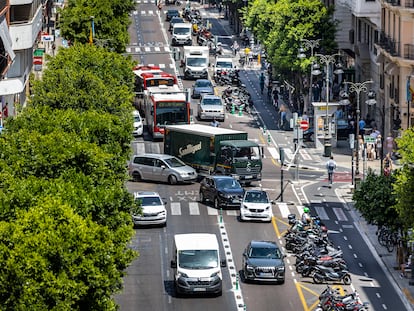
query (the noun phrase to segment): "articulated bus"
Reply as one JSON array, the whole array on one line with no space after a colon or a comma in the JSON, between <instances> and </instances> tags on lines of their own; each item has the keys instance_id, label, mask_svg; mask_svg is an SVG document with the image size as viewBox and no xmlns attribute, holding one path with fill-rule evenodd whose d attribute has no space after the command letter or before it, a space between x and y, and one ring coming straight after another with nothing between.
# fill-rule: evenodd
<instances>
[{"instance_id":1,"label":"articulated bus","mask_svg":"<svg viewBox=\"0 0 414 311\"><path fill-rule=\"evenodd\" d=\"M190 103L188 98L188 94L179 89L178 85L170 86L161 85L161 86L147 88L144 98L145 114L146 123L149 131L153 137L154 140L163 139L165 127L167 125L190 124L192 111L191 112Z\"/></svg>"},{"instance_id":2,"label":"articulated bus","mask_svg":"<svg viewBox=\"0 0 414 311\"><path fill-rule=\"evenodd\" d=\"M136 108L140 111L141 115L145 115L145 110L143 106L143 100L145 91L150 87L156 87L164 85L171 87L178 84L177 78L172 74L163 71L157 66L138 66L133 69L135 76L135 91L134 89L136 95L135 100L135 104Z\"/></svg>"}]
</instances>

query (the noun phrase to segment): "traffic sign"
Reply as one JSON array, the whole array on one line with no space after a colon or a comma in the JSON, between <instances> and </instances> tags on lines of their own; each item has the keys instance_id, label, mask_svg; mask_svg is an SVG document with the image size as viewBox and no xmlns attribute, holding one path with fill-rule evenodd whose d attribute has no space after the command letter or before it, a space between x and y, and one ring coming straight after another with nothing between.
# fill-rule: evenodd
<instances>
[{"instance_id":1,"label":"traffic sign","mask_svg":"<svg viewBox=\"0 0 414 311\"><path fill-rule=\"evenodd\" d=\"M300 128L304 131L308 130L309 128L309 122L307 120L304 120L300 121Z\"/></svg>"}]
</instances>

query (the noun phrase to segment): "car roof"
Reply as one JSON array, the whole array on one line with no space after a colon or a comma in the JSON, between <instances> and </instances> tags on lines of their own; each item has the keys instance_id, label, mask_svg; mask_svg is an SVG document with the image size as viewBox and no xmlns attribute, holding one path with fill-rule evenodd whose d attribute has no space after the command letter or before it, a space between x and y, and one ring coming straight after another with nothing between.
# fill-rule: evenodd
<instances>
[{"instance_id":1,"label":"car roof","mask_svg":"<svg viewBox=\"0 0 414 311\"><path fill-rule=\"evenodd\" d=\"M205 98L218 99L216 98L221 99L221 97L216 95L210 94L202 94L202 98L204 99Z\"/></svg>"},{"instance_id":2,"label":"car roof","mask_svg":"<svg viewBox=\"0 0 414 311\"><path fill-rule=\"evenodd\" d=\"M170 155L164 154L147 153L143 153L141 154L137 154L132 157L147 157L161 159L166 159L175 158L175 157Z\"/></svg>"},{"instance_id":3,"label":"car roof","mask_svg":"<svg viewBox=\"0 0 414 311\"><path fill-rule=\"evenodd\" d=\"M195 82L195 83L200 82L208 82L212 84L212 82L208 79L197 79Z\"/></svg>"},{"instance_id":4,"label":"car roof","mask_svg":"<svg viewBox=\"0 0 414 311\"><path fill-rule=\"evenodd\" d=\"M167 11L167 15L169 13L178 13L180 12L176 9L168 9Z\"/></svg>"},{"instance_id":5,"label":"car roof","mask_svg":"<svg viewBox=\"0 0 414 311\"><path fill-rule=\"evenodd\" d=\"M227 179L236 180L234 177L230 176L218 175L214 175L216 176L209 176L213 179L216 180L223 180Z\"/></svg>"},{"instance_id":6,"label":"car roof","mask_svg":"<svg viewBox=\"0 0 414 311\"><path fill-rule=\"evenodd\" d=\"M277 242L271 241L253 240L250 243L251 247L257 247L274 248L279 248L279 246L275 243Z\"/></svg>"},{"instance_id":7,"label":"car roof","mask_svg":"<svg viewBox=\"0 0 414 311\"><path fill-rule=\"evenodd\" d=\"M263 190L255 189L250 189L245 192L247 193L263 193L267 194L267 192Z\"/></svg>"},{"instance_id":8,"label":"car roof","mask_svg":"<svg viewBox=\"0 0 414 311\"><path fill-rule=\"evenodd\" d=\"M173 16L170 22L178 20L180 21L184 21L184 19L182 17L178 16Z\"/></svg>"},{"instance_id":9,"label":"car roof","mask_svg":"<svg viewBox=\"0 0 414 311\"><path fill-rule=\"evenodd\" d=\"M134 198L151 197L160 197L159 193L158 192L148 191L139 191L134 193Z\"/></svg>"}]
</instances>

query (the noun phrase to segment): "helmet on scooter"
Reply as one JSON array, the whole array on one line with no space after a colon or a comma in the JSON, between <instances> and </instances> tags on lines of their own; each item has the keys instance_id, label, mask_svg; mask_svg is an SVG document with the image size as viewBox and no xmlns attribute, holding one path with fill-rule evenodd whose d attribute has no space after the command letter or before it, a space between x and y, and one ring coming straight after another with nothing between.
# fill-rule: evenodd
<instances>
[{"instance_id":1,"label":"helmet on scooter","mask_svg":"<svg viewBox=\"0 0 414 311\"><path fill-rule=\"evenodd\" d=\"M309 208L308 207L304 207L303 212L305 213L309 213Z\"/></svg>"}]
</instances>

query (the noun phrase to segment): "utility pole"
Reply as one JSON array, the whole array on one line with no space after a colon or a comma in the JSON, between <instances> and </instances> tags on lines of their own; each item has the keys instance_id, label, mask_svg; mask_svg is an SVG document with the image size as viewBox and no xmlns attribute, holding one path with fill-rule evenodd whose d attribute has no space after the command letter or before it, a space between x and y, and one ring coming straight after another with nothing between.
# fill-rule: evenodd
<instances>
[{"instance_id":1,"label":"utility pole","mask_svg":"<svg viewBox=\"0 0 414 311\"><path fill-rule=\"evenodd\" d=\"M283 202L284 182L284 178L283 174L284 168L283 170L285 156L284 151L285 150L281 147L280 146L279 151L281 167L281 183L280 181L281 189L280 198L280 202Z\"/></svg>"}]
</instances>

